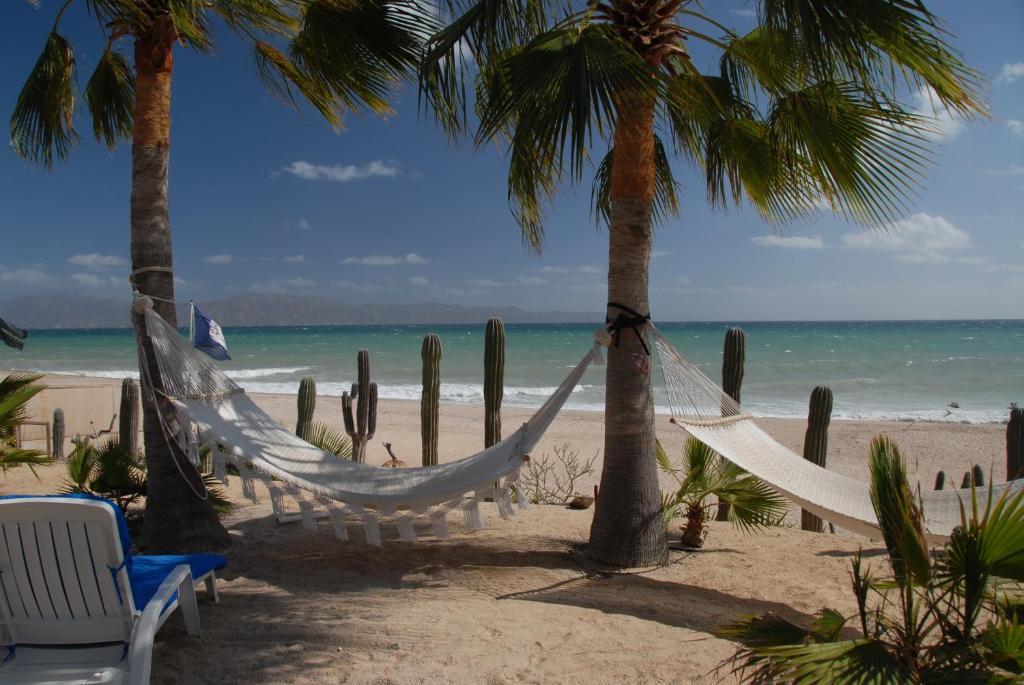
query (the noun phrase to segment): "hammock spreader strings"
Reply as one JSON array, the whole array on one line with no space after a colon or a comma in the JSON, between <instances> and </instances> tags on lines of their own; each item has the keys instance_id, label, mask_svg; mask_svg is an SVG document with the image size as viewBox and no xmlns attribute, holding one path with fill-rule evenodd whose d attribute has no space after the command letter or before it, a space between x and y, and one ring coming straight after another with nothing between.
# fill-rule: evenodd
<instances>
[{"instance_id":1,"label":"hammock spreader strings","mask_svg":"<svg viewBox=\"0 0 1024 685\"><path fill-rule=\"evenodd\" d=\"M315 527L314 504L326 506L336 533L346 515L360 517L369 541L379 539L379 526L383 521L395 524L402 539L411 539L416 520L428 520L439 535L446 531L445 513L461 508L467 529L483 527L478 505L484 498L493 497L503 518L514 514L512 493L516 491L524 458L537 442L592 362L603 363L597 343L533 417L505 441L473 457L427 469L404 469L399 472L343 462L320 451L286 431L244 395L244 391L208 359L190 347L172 326L142 301L147 332L164 388L151 388L177 406L179 422L178 435L166 421L162 422L166 438L184 449L186 442L196 443L191 426L199 427L199 440L214 450L215 475L226 478L225 461L230 460L239 470L245 495L255 498L252 481L259 477L268 487L275 513L283 514L282 497L285 492L298 502L304 524ZM382 473L394 476L379 497L357 494L356 501L345 501L345 492L333 490L342 464L346 464L342 479L379 481ZM436 473L427 491L411 490L409 498L403 499L402 477L417 481L416 471ZM449 472L458 476L455 486L444 482ZM526 498L519 492L517 498L520 508L527 506ZM369 509L359 502L360 497L377 508ZM473 493L468 501L463 498L466 492ZM322 481L326 474L335 480ZM307 498L303 489L314 494Z\"/></svg>"}]
</instances>

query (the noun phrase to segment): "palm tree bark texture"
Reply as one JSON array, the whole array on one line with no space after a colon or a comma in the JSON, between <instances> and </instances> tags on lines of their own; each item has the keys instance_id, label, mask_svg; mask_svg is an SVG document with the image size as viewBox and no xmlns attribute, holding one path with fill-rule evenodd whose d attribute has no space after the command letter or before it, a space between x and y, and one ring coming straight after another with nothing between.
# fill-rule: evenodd
<instances>
[{"instance_id":1,"label":"palm tree bark texture","mask_svg":"<svg viewBox=\"0 0 1024 685\"><path fill-rule=\"evenodd\" d=\"M134 286L141 294L154 297L154 310L172 325L177 326L174 296L172 245L168 206L168 178L171 88L175 32L166 16L153 22L149 31L135 39L136 92L132 146L131 199L131 256ZM148 548L154 551L193 551L222 549L230 545L230 537L208 501L197 501L205 489L198 472L165 436L154 400L161 403L160 414L169 419L175 415L172 405L150 391L143 394L143 418L148 478L149 482L144 531ZM141 313L133 312L134 324L144 380L148 377L158 389L163 387Z\"/></svg>"}]
</instances>

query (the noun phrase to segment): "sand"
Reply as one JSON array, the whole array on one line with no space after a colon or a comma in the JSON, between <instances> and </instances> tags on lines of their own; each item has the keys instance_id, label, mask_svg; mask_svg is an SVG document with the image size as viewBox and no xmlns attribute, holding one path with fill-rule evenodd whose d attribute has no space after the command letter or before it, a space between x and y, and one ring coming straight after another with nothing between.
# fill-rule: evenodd
<instances>
[{"instance_id":1,"label":"sand","mask_svg":"<svg viewBox=\"0 0 1024 685\"><path fill-rule=\"evenodd\" d=\"M237 478L228 490L238 506L226 522L234 540L218 606L202 599L203 641L188 639L177 616L160 633L154 657L153 683L549 683L731 682L727 673L712 671L736 646L715 636L716 629L742 615L773 611L803 622L824 605L848 614L854 609L848 576L851 557L860 546L878 564L884 559L877 542L842 534L813 534L782 526L751 537L726 524L712 523L705 548L698 552L673 551L669 566L624 576L593 568L581 554L593 511L573 511L557 506L535 507L513 520L503 521L485 504L488 529L442 542L428 537L413 546L387 537L382 548L336 541L325 522L316 533L273 522L266 496L255 506L242 499ZM907 456L912 473L929 484L940 468L956 481L973 462L1001 476L1004 458L1003 426L924 423L833 422L828 466L848 475L865 477L868 441L882 431L894 438ZM409 464L419 460L418 409L416 403L382 400L369 462L384 462L386 439ZM441 405L441 460L462 457L482 447L482 408ZM540 456L565 442L588 458L601 450L602 415L588 412L563 412L541 444ZM11 470L0 484L5 493L54 492L63 476L62 464L39 469L39 481L26 469ZM799 451L805 424L796 420L765 420L762 425L784 444ZM289 425L294 421L295 397L257 396L269 413ZM102 402L79 406L71 395L47 398L47 408L60 401L66 413L80 412L105 425ZM672 453L678 454L682 433L659 417L658 430ZM317 417L340 425L340 401L321 397ZM594 473L578 482L577 490L589 493L601 470L599 453ZM530 411L505 410L504 421L508 428L524 420ZM84 385L117 385L96 379Z\"/></svg>"}]
</instances>

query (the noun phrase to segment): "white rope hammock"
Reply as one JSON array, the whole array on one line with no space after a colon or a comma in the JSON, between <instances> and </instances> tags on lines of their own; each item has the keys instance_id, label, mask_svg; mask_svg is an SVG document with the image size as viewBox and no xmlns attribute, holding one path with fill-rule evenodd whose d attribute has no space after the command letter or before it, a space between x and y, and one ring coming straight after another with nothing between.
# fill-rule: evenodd
<instances>
[{"instance_id":1,"label":"white rope hammock","mask_svg":"<svg viewBox=\"0 0 1024 685\"><path fill-rule=\"evenodd\" d=\"M163 385L159 392L177 409L177 426L165 426L165 432L197 463L197 441L213 450L215 475L227 483L227 462L239 471L245 496L256 502L255 479L261 480L269 491L274 512L279 521L301 519L307 528L316 529L316 517L329 515L337 538L348 540L347 523L354 516L361 523L368 543L380 545L380 525L393 524L403 541L416 541L416 523L430 523L437 537L449 538L446 516L450 511L461 510L467 531L484 528L478 504L486 498L493 498L503 519L514 515L513 492L519 508L527 508L526 496L518 488L522 466L591 363L603 364L602 348L596 343L537 412L521 427L499 443L479 453L457 461L428 467L392 469L357 463L323 451L295 436L262 410L210 358L190 346L175 329L141 299L145 323ZM287 513L284 502L285 494L297 501L300 513Z\"/></svg>"},{"instance_id":2,"label":"white rope hammock","mask_svg":"<svg viewBox=\"0 0 1024 685\"><path fill-rule=\"evenodd\" d=\"M868 484L820 467L781 445L754 423L753 417L677 350L657 329L652 326L657 350L666 385L674 423L733 463L762 479L794 503L826 520L853 532L871 537L880 535ZM926 525L931 539L937 540L948 536L961 522L960 503L970 506L970 490L941 490L921 493ZM1024 487L1024 481L1019 480L994 486L991 495L996 499L1007 491ZM989 490L981 487L977 493L981 508L988 502Z\"/></svg>"},{"instance_id":3,"label":"white rope hammock","mask_svg":"<svg viewBox=\"0 0 1024 685\"><path fill-rule=\"evenodd\" d=\"M207 445L214 453L214 473L226 483L228 461L239 470L245 495L256 502L255 479L261 480L270 492L274 512L280 521L301 519L307 528L316 529L316 517L329 515L337 537L348 540L347 523L353 517L361 522L368 543L380 545L380 524L395 524L401 540L416 541L415 524L428 521L439 538L450 537L445 516L453 510L461 510L467 531L484 527L478 504L486 498L493 498L503 519L514 515L513 492L520 509L528 506L519 487L520 469L591 363L603 363L601 345L611 341L605 333L530 420L503 441L473 456L432 467L389 469L352 462L323 451L295 436L263 411L205 355L191 347L143 298L145 323L164 388L160 391L177 409L178 426L169 427L161 416L167 434L198 463L197 442ZM652 324L651 326L675 424L735 464L763 480L794 503L847 530L875 538L880 533L867 484L817 466L778 443L753 422L753 417L676 349ZM947 536L960 522L960 501L969 499L969 491L928 491L921 495L929 535L936 540ZM1024 479L993 486L992 497L1024 487ZM299 513L287 513L284 502L286 493L298 503ZM977 492L983 507L990 490Z\"/></svg>"}]
</instances>

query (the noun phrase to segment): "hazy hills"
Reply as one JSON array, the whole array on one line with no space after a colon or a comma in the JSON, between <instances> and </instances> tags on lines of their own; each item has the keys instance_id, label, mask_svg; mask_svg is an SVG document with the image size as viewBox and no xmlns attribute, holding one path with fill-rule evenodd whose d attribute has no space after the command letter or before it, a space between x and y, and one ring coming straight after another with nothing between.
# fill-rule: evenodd
<instances>
[{"instance_id":1,"label":"hazy hills","mask_svg":"<svg viewBox=\"0 0 1024 685\"><path fill-rule=\"evenodd\" d=\"M468 307L429 302L412 304L354 304L313 296L277 294L253 294L201 302L204 311L225 326L341 325L483 323L492 316L500 317L507 323L550 323L599 322L602 317L597 314L562 312L532 312L516 307ZM130 326L128 301L71 295L42 295L0 300L0 317L17 326L27 328L121 328ZM179 320L184 325L186 312L184 307L179 307Z\"/></svg>"}]
</instances>

